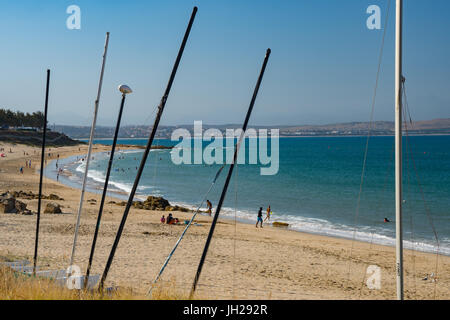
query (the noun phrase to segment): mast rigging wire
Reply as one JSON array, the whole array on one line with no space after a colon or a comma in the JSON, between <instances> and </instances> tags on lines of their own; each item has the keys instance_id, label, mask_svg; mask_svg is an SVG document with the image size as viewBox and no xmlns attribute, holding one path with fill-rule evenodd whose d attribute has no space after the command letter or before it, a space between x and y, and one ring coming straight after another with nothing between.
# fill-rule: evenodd
<instances>
[{"instance_id":1,"label":"mast rigging wire","mask_svg":"<svg viewBox=\"0 0 450 320\"><path fill-rule=\"evenodd\" d=\"M153 282L153 284L149 291L148 290L148 295L150 295L153 289L153 286L157 283L169 262L179 245L185 234L189 228L199 212L200 208L202 207L208 196L210 192L214 186L220 174L225 166L223 164L217 172L214 179L210 185L209 189L208 189L203 198L200 204L197 208L196 211L183 231L163 264L157 276Z\"/></svg>"},{"instance_id":2,"label":"mast rigging wire","mask_svg":"<svg viewBox=\"0 0 450 320\"><path fill-rule=\"evenodd\" d=\"M353 253L354 245L356 238L356 229L359 216L360 204L364 181L365 175L368 152L369 144L371 133L372 128L374 111L375 107L377 94L382 61L384 49L386 35L389 19L391 0L388 0L387 11L383 33L382 38L380 51L378 61L378 65L377 69L376 78L372 100L370 118L368 133L365 149L363 164L362 172L360 182L359 192L358 193L357 204L354 222L354 228L349 258L349 265L348 270L347 285L350 280L351 268L351 261Z\"/></svg>"}]
</instances>

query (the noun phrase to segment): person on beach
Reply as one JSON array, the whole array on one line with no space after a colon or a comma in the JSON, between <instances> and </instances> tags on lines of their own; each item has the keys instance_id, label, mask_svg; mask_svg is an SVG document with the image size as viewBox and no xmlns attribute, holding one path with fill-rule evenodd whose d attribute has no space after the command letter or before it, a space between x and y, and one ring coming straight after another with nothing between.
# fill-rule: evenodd
<instances>
[{"instance_id":1,"label":"person on beach","mask_svg":"<svg viewBox=\"0 0 450 320\"><path fill-rule=\"evenodd\" d=\"M257 220L256 224L256 228L258 227L258 223L260 223L260 227L263 228L262 210L263 209L261 206L258 212Z\"/></svg>"},{"instance_id":2,"label":"person on beach","mask_svg":"<svg viewBox=\"0 0 450 320\"><path fill-rule=\"evenodd\" d=\"M210 217L212 213L212 204L209 200L205 201L207 202L207 206L208 208L207 212L209 215Z\"/></svg>"},{"instance_id":3,"label":"person on beach","mask_svg":"<svg viewBox=\"0 0 450 320\"><path fill-rule=\"evenodd\" d=\"M169 213L169 214L166 221L167 224L171 224L173 219L172 213Z\"/></svg>"},{"instance_id":4,"label":"person on beach","mask_svg":"<svg viewBox=\"0 0 450 320\"><path fill-rule=\"evenodd\" d=\"M161 223L164 224L166 220L164 215L163 214L160 220Z\"/></svg>"},{"instance_id":5,"label":"person on beach","mask_svg":"<svg viewBox=\"0 0 450 320\"><path fill-rule=\"evenodd\" d=\"M270 220L271 210L270 204L267 209L266 219L265 217L264 222L267 220Z\"/></svg>"},{"instance_id":6,"label":"person on beach","mask_svg":"<svg viewBox=\"0 0 450 320\"><path fill-rule=\"evenodd\" d=\"M23 167L20 167L20 173L23 174Z\"/></svg>"}]
</instances>

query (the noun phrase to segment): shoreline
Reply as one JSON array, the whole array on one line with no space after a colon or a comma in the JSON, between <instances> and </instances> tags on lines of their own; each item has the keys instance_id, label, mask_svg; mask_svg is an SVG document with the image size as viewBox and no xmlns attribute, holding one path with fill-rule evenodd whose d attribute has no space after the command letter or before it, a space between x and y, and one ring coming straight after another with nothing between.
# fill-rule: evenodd
<instances>
[{"instance_id":1,"label":"shoreline","mask_svg":"<svg viewBox=\"0 0 450 320\"><path fill-rule=\"evenodd\" d=\"M200 292L210 292L209 298L304 299L395 299L395 250L391 247L277 228L256 229L253 225L238 223L220 218L205 270L201 279ZM185 226L160 225L159 221L162 211L132 210L107 283L122 284L143 292L148 288L161 264ZM75 221L79 190L69 187L45 177L44 194L55 193L66 199L61 201L67 214L57 215L43 214L42 219L42 246L39 262L49 267L64 267L73 239L73 225ZM450 258L446 256L408 250L404 251L407 273L407 284L413 284L417 288L407 287L406 294L408 298L433 299L435 284L422 280L423 276L434 271L434 266L439 258L437 299L450 299ZM189 288L211 219L207 216L199 216L196 220L200 225L190 229L164 275L166 279L173 279L181 290ZM35 216L2 215L0 222L0 256L7 254L29 258L31 254L34 235ZM93 271L100 274L114 236L123 207L106 204ZM21 151L14 159L8 159L2 167L2 193L7 188L11 191L36 189L38 177L35 169L18 177L16 162L24 163ZM79 247L76 261L84 268L97 213L97 205L85 203L79 237ZM383 272L383 290L369 290L361 284L367 264L378 264ZM80 154L77 147L54 148L65 156ZM87 191L85 199L100 199L99 195ZM37 201L31 200L26 202L33 211ZM175 212L181 220L192 215ZM95 150L107 149L111 146L94 145ZM33 162L37 162L39 151L35 153ZM108 196L107 202L114 198Z\"/></svg>"},{"instance_id":2,"label":"shoreline","mask_svg":"<svg viewBox=\"0 0 450 320\"><path fill-rule=\"evenodd\" d=\"M352 241L356 241L368 244L372 243L393 248L395 245L395 238L374 232L368 233L367 232L357 235L358 230L348 226L348 229L342 229L331 227L325 230L321 227L317 230L305 228L306 221L298 226L294 226L297 222L282 215L280 219L270 221L264 225L279 229L271 224L275 221L285 223L289 223L288 227L283 229L296 232ZM404 244L405 249L413 250L426 253L436 254L438 250L435 245L421 240L412 241L405 239ZM104 181L95 181L92 177L88 177L87 191L101 195L103 189ZM128 201L129 190L112 190L110 185L107 194L110 198L115 198L119 201ZM237 209L242 214L235 219L240 223L250 225L254 225L255 221L246 214L244 209ZM167 200L173 205L177 205L182 207L186 207L192 210L196 210L199 205L192 202L181 202L168 198ZM71 188L81 190L81 182L71 181L63 176L59 183ZM220 218L229 221L233 221L234 217L230 216L228 211L234 209L223 207ZM149 194L137 194L133 201L143 201ZM56 175L52 174L45 170L44 175L48 178L56 181ZM450 257L448 249L444 250L440 248L439 255ZM140 149L132 149L133 145L121 145L127 147L127 150L140 152ZM52 165L57 160L53 160L48 166ZM77 173L71 172L70 176Z\"/></svg>"}]
</instances>

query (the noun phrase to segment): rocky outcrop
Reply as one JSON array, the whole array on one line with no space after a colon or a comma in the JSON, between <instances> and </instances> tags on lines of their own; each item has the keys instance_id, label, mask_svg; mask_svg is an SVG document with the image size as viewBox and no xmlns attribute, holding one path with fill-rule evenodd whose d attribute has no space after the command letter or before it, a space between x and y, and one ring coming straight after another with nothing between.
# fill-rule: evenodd
<instances>
[{"instance_id":1,"label":"rocky outcrop","mask_svg":"<svg viewBox=\"0 0 450 320\"><path fill-rule=\"evenodd\" d=\"M169 201L161 197L158 197L148 196L146 200L143 203L143 208L147 210L153 210L164 211L166 207L170 206L170 205Z\"/></svg>"},{"instance_id":2,"label":"rocky outcrop","mask_svg":"<svg viewBox=\"0 0 450 320\"><path fill-rule=\"evenodd\" d=\"M55 194L51 194L45 199L56 200L64 200L64 199L59 197L59 196Z\"/></svg>"},{"instance_id":3,"label":"rocky outcrop","mask_svg":"<svg viewBox=\"0 0 450 320\"><path fill-rule=\"evenodd\" d=\"M16 199L11 193L7 192L1 195L0 196L0 213L11 214L24 214L29 215L33 213L31 211L27 209L27 204L24 203Z\"/></svg>"},{"instance_id":4,"label":"rocky outcrop","mask_svg":"<svg viewBox=\"0 0 450 320\"><path fill-rule=\"evenodd\" d=\"M0 212L3 213L16 213L15 204L15 199L11 197L3 197L0 202Z\"/></svg>"},{"instance_id":5,"label":"rocky outcrop","mask_svg":"<svg viewBox=\"0 0 450 320\"><path fill-rule=\"evenodd\" d=\"M192 210L182 207L178 206L169 206L165 208L165 211L172 211L187 212L191 212Z\"/></svg>"},{"instance_id":6,"label":"rocky outcrop","mask_svg":"<svg viewBox=\"0 0 450 320\"><path fill-rule=\"evenodd\" d=\"M15 198L28 199L26 200L38 199L39 197L39 195L34 193L31 191L27 192L21 190L19 191L6 192L9 193ZM64 200L64 199L55 194L51 194L47 196L46 195L42 195L42 199L57 200Z\"/></svg>"},{"instance_id":7,"label":"rocky outcrop","mask_svg":"<svg viewBox=\"0 0 450 320\"><path fill-rule=\"evenodd\" d=\"M183 207L177 206L171 206L168 200L167 200L162 197L148 196L145 201L133 201L132 206L133 204L133 208L146 210L167 211L193 212L191 210ZM126 202L122 201L114 204L121 206L126 206Z\"/></svg>"},{"instance_id":8,"label":"rocky outcrop","mask_svg":"<svg viewBox=\"0 0 450 320\"><path fill-rule=\"evenodd\" d=\"M59 204L55 203L48 203L45 208L44 213L57 214L63 213L62 212L62 211Z\"/></svg>"}]
</instances>

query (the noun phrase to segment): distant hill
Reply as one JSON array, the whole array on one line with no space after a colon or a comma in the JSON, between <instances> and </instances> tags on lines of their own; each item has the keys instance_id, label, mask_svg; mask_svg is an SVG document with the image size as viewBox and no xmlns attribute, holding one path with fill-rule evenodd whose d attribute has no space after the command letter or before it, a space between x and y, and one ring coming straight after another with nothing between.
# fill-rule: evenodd
<instances>
[{"instance_id":1,"label":"distant hill","mask_svg":"<svg viewBox=\"0 0 450 320\"><path fill-rule=\"evenodd\" d=\"M4 142L22 144L30 145L34 146L38 146L42 145L42 132L34 131L28 131L6 130L0 130L0 142ZM77 145L81 143L80 141L74 140L63 134L56 132L49 131L46 135L46 145L55 147L62 146L68 146Z\"/></svg>"},{"instance_id":2,"label":"distant hill","mask_svg":"<svg viewBox=\"0 0 450 320\"><path fill-rule=\"evenodd\" d=\"M309 125L286 127L280 129L281 135L294 136L323 135L328 135L332 136L337 135L367 135L369 131L369 122L352 122L350 123L343 123L323 125ZM436 120L416 121L418 122L407 123L407 129L410 134L450 134L450 119L434 119ZM371 130L371 135L394 135L395 123L387 121L376 121L372 123Z\"/></svg>"},{"instance_id":3,"label":"distant hill","mask_svg":"<svg viewBox=\"0 0 450 320\"><path fill-rule=\"evenodd\" d=\"M322 125L274 126L249 126L256 129L265 128L269 129L274 128L280 129L280 136L346 136L367 135L369 131L369 122L351 122L349 123L341 123ZM408 130L409 134L450 134L450 119L436 119L434 120L420 121L408 123ZM119 132L119 138L147 138L151 131L152 126L129 126L122 126ZM90 131L90 126L63 126L57 125L53 127L54 131L62 132L72 138L77 139L85 138L89 137ZM371 135L394 135L395 126L394 122L384 121L376 121L372 123L371 131ZM156 138L170 138L172 131L178 128L184 128L193 133L193 124L188 125L168 126L160 126L156 134ZM112 138L114 134L114 127L96 126L95 138ZM242 127L238 124L214 125L203 124L203 129L216 128L220 130L224 133L226 129L234 129Z\"/></svg>"}]
</instances>

